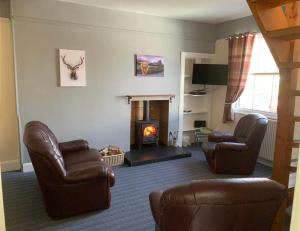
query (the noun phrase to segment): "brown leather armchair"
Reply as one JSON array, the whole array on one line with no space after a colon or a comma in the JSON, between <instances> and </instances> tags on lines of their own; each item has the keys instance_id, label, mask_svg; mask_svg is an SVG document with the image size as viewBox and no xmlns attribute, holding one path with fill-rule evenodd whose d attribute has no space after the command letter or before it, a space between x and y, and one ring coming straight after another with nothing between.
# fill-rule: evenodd
<instances>
[{"instance_id":1,"label":"brown leather armchair","mask_svg":"<svg viewBox=\"0 0 300 231\"><path fill-rule=\"evenodd\" d=\"M59 143L50 129L44 124L38 121L32 121L27 124L25 128L24 138L24 142L27 148L42 192L45 206L49 216L55 218L63 218L94 210L107 208L110 206L111 196L110 189L114 184L114 174L110 166L106 165L102 157L97 150L89 148L87 141L81 140Z\"/></svg>"},{"instance_id":2,"label":"brown leather armchair","mask_svg":"<svg viewBox=\"0 0 300 231\"><path fill-rule=\"evenodd\" d=\"M216 132L208 136L208 142L202 144L202 150L203 150L210 168L212 172L216 173L233 174L250 174L254 171L255 166L268 123L268 119L264 116L259 114L249 114L240 119L235 129L234 134Z\"/></svg>"},{"instance_id":3,"label":"brown leather armchair","mask_svg":"<svg viewBox=\"0 0 300 231\"><path fill-rule=\"evenodd\" d=\"M149 197L151 210L156 224L156 230L165 231L229 231L233 230L238 231L270 231L275 216L281 204L287 193L284 186L274 181L264 178L247 178L243 179L221 179L192 181L191 183L173 187L163 192L152 192Z\"/></svg>"}]
</instances>

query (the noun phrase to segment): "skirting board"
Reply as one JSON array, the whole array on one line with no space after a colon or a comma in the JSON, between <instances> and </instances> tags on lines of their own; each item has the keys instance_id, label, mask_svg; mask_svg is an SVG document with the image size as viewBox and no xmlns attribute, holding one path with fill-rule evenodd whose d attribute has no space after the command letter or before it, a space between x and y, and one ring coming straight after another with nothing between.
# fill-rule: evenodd
<instances>
[{"instance_id":1,"label":"skirting board","mask_svg":"<svg viewBox=\"0 0 300 231\"><path fill-rule=\"evenodd\" d=\"M17 160L5 161L1 162L1 170L2 172L15 171L20 170L21 166L20 164L20 160L18 158Z\"/></svg>"},{"instance_id":2,"label":"skirting board","mask_svg":"<svg viewBox=\"0 0 300 231\"><path fill-rule=\"evenodd\" d=\"M273 162L260 157L258 157L257 162L266 166L273 168Z\"/></svg>"},{"instance_id":3,"label":"skirting board","mask_svg":"<svg viewBox=\"0 0 300 231\"><path fill-rule=\"evenodd\" d=\"M30 172L34 171L34 169L32 163L24 163L22 166L22 172Z\"/></svg>"}]
</instances>

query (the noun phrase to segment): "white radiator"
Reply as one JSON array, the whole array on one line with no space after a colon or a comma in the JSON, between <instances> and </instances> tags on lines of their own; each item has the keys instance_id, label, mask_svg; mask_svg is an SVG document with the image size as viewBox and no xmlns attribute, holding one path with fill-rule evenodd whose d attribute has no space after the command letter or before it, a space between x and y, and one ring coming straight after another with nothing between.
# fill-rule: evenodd
<instances>
[{"instance_id":1,"label":"white radiator","mask_svg":"<svg viewBox=\"0 0 300 231\"><path fill-rule=\"evenodd\" d=\"M260 150L258 162L271 166L273 166L274 155L275 147L276 135L277 121L268 119L269 120L265 136L263 142L261 146L261 150Z\"/></svg>"}]
</instances>

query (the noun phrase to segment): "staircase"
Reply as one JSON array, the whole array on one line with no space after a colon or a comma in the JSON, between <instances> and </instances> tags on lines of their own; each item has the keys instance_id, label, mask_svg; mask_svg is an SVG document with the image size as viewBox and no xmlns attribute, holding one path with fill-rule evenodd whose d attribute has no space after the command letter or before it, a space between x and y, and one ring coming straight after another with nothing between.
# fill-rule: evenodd
<instances>
[{"instance_id":1,"label":"staircase","mask_svg":"<svg viewBox=\"0 0 300 231\"><path fill-rule=\"evenodd\" d=\"M295 162L291 162L292 156L292 152L294 148L299 148L300 141L294 140L294 132L296 123L300 123L300 116L295 116L295 106L296 98L300 96L300 88L296 84L300 85L298 81L300 74L300 0L247 0L256 21L263 35L280 70L280 83L277 114L278 112L277 128L276 143L275 147L274 164L272 179L273 179L287 186L289 190L288 197L285 201L278 214L272 228L273 231L281 231L283 228L287 207L290 206L293 200L293 195L295 183L295 173L297 170Z\"/></svg>"}]
</instances>

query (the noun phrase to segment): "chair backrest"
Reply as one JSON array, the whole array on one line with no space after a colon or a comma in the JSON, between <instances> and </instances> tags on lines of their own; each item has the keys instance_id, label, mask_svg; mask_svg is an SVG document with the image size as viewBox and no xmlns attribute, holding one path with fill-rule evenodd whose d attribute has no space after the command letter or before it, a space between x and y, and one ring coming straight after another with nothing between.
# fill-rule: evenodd
<instances>
[{"instance_id":1,"label":"chair backrest","mask_svg":"<svg viewBox=\"0 0 300 231\"><path fill-rule=\"evenodd\" d=\"M246 143L251 150L259 152L265 133L267 128L268 120L264 115L258 114L248 114L240 119L235 129L234 134L236 141L242 143Z\"/></svg>"},{"instance_id":2,"label":"chair backrest","mask_svg":"<svg viewBox=\"0 0 300 231\"><path fill-rule=\"evenodd\" d=\"M166 190L163 194L160 201L160 231L194 231L203 230L207 231L224 230L249 231L269 231L271 227L276 214L283 200L286 196L286 190L284 186L274 181L264 178L245 178L241 179L219 179L194 181L189 184L182 185Z\"/></svg>"},{"instance_id":3,"label":"chair backrest","mask_svg":"<svg viewBox=\"0 0 300 231\"><path fill-rule=\"evenodd\" d=\"M32 121L26 124L25 129L23 140L28 150L35 171L38 178L41 183L51 183L59 181L62 181L62 179L66 174L65 166L63 158L59 148L58 142L55 136L51 130L46 125L41 122L37 121Z\"/></svg>"}]
</instances>

